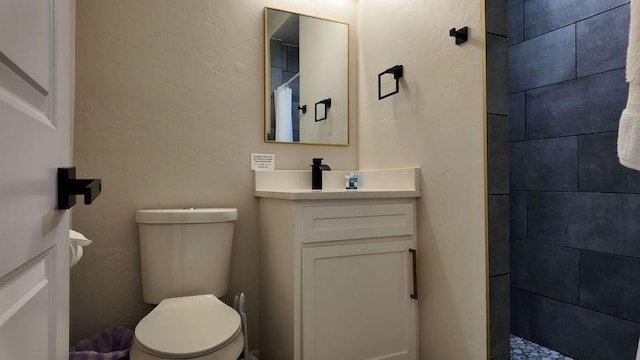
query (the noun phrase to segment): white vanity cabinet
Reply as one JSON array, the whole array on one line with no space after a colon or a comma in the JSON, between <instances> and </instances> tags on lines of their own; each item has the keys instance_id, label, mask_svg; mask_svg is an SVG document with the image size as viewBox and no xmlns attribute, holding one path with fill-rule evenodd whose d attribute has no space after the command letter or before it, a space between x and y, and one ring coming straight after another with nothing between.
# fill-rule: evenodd
<instances>
[{"instance_id":1,"label":"white vanity cabinet","mask_svg":"<svg viewBox=\"0 0 640 360\"><path fill-rule=\"evenodd\" d=\"M311 199L283 193L277 195L255 192L260 198L260 337L260 358L266 360L359 360L370 359L393 360L417 360L417 300L415 295L416 203L417 192L412 196L399 192L395 198L392 192L367 198L364 193L342 200L338 194Z\"/></svg>"}]
</instances>

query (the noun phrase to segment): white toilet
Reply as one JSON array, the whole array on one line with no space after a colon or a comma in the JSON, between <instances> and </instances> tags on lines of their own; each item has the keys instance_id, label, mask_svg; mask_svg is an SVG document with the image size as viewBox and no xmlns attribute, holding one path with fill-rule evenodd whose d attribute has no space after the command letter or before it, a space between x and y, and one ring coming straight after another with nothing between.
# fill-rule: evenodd
<instances>
[{"instance_id":1,"label":"white toilet","mask_svg":"<svg viewBox=\"0 0 640 360\"><path fill-rule=\"evenodd\" d=\"M244 344L240 315L217 298L225 294L227 290L234 226L234 222L237 218L237 209L182 209L138 210L136 215L139 231L143 294L144 302L158 305L136 325L134 343L130 354L131 360L187 359L210 360L236 360L242 351Z\"/></svg>"}]
</instances>

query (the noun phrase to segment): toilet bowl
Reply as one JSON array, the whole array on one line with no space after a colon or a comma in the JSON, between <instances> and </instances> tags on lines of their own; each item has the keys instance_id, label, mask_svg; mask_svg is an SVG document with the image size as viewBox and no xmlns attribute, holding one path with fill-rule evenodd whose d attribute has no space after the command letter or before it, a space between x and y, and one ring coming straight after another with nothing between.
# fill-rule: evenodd
<instances>
[{"instance_id":1,"label":"toilet bowl","mask_svg":"<svg viewBox=\"0 0 640 360\"><path fill-rule=\"evenodd\" d=\"M228 306L212 295L197 295L184 297L165 299L159 305L140 321L135 330L134 344L130 355L132 360L183 359L224 360L237 359L243 348L244 344L240 317L234 309Z\"/></svg>"},{"instance_id":2,"label":"toilet bowl","mask_svg":"<svg viewBox=\"0 0 640 360\"><path fill-rule=\"evenodd\" d=\"M229 267L234 229L234 222L237 218L237 209L180 209L137 210L136 217L139 231L143 294L145 302L158 305L137 324L135 331L134 343L130 353L131 360L187 359L210 360L236 360L243 351L244 341L241 318L237 311L216 298L227 292Z\"/></svg>"}]
</instances>

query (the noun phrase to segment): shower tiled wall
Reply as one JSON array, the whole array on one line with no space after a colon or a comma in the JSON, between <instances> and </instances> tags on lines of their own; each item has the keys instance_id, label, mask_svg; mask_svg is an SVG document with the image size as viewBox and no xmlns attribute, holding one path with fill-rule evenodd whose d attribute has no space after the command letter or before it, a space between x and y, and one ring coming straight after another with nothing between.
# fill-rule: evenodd
<instances>
[{"instance_id":1,"label":"shower tiled wall","mask_svg":"<svg viewBox=\"0 0 640 360\"><path fill-rule=\"evenodd\" d=\"M633 359L640 334L640 187L640 174L619 165L616 153L618 120L626 102L627 90L624 69L629 27L629 0L509 0L509 121L511 326L512 333L579 359Z\"/></svg>"},{"instance_id":2,"label":"shower tiled wall","mask_svg":"<svg viewBox=\"0 0 640 360\"><path fill-rule=\"evenodd\" d=\"M488 181L488 197L489 287L490 319L489 344L490 359L508 359L510 342L509 301L510 272L509 265L509 209L508 130L508 105L507 10L507 0L488 0L486 3L487 79L487 151Z\"/></svg>"}]
</instances>

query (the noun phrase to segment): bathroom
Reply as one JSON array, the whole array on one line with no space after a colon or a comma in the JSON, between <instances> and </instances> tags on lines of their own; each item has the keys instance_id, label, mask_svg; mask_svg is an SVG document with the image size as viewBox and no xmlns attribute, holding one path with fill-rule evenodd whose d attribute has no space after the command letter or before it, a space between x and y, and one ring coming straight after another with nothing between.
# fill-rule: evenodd
<instances>
[{"instance_id":1,"label":"bathroom","mask_svg":"<svg viewBox=\"0 0 640 360\"><path fill-rule=\"evenodd\" d=\"M76 18L76 100L74 134L74 163L80 175L101 177L104 191L92 205L74 210L72 227L95 240L71 274L71 343L118 323L132 329L153 307L143 302L140 288L138 236L134 215L137 209L199 207L238 208L227 301L240 292L246 293L251 350L259 350L260 252L259 212L250 165L250 153L275 153L276 169L308 169L312 158L320 157L335 170L421 167L424 184L434 191L421 197L420 243L419 292L441 294L420 305L419 318L421 336L419 346L436 358L477 358L486 354L486 315L484 215L483 108L483 47L480 33L461 48L447 32L453 26L481 29L481 3L434 2L430 4L342 1L131 1L77 1ZM349 146L323 146L265 143L263 124L263 14L265 6L349 23ZM405 73L399 94L378 102L376 85L378 73L396 64L404 65ZM461 135L467 139L458 143L447 140ZM435 13L453 14L447 20ZM459 334L464 346L450 334ZM454 99L468 98L462 105Z\"/></svg>"},{"instance_id":2,"label":"bathroom","mask_svg":"<svg viewBox=\"0 0 640 360\"><path fill-rule=\"evenodd\" d=\"M81 178L101 178L102 192L91 205L76 204L69 225L93 241L70 272L69 345L117 324L132 329L155 307L143 301L138 228L134 218L138 209L238 208L227 291L220 299L231 305L234 294L245 293L251 354L262 360L261 285L265 276L259 264L264 251L261 206L251 165L251 154L274 154L276 170L308 170L313 158L322 157L334 172L359 171L366 188L366 170L419 168L416 185L421 197L414 199L417 249L416 352L419 359L521 359L510 333L575 359L634 359L640 334L640 316L636 305L640 294L638 225L640 173L619 166L616 151L617 123L626 104L628 87L624 79L629 26L630 0L573 1L565 0L406 1L352 0L124 1L86 0L71 2L72 89L71 162ZM265 122L265 7L303 14L348 25L346 142L336 145L296 144L273 141ZM378 73L400 63L404 70L397 95L378 99ZM457 45L449 30L469 27L468 40ZM0 267L1 292L6 268Z\"/></svg>"}]
</instances>

